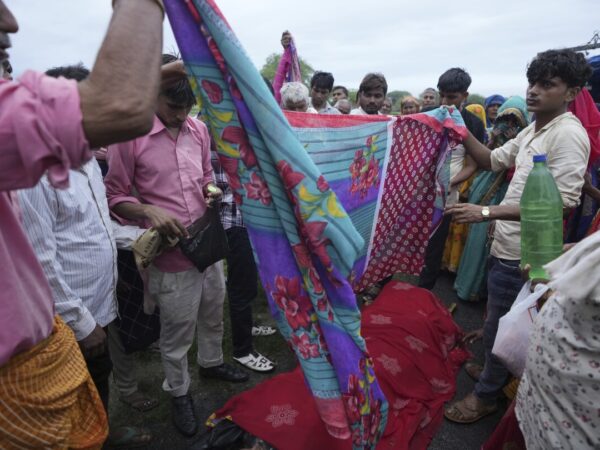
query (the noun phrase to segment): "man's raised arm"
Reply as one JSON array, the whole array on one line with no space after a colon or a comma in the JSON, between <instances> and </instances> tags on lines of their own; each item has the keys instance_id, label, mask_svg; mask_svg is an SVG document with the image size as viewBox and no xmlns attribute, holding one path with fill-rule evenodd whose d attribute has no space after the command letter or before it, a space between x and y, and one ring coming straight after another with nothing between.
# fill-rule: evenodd
<instances>
[{"instance_id":1,"label":"man's raised arm","mask_svg":"<svg viewBox=\"0 0 600 450\"><path fill-rule=\"evenodd\" d=\"M129 140L149 132L153 122L154 109L159 87L162 44L162 24L164 12L161 0L115 0L114 5L114 12L106 35L89 78L79 84L84 131L92 148L108 145L120 141Z\"/></svg>"}]
</instances>

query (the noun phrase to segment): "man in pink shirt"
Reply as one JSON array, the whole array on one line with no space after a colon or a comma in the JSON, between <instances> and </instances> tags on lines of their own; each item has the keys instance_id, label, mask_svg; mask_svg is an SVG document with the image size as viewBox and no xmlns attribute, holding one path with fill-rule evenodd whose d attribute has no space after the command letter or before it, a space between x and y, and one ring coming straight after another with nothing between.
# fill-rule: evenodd
<instances>
[{"instance_id":1,"label":"man in pink shirt","mask_svg":"<svg viewBox=\"0 0 600 450\"><path fill-rule=\"evenodd\" d=\"M163 234L178 237L188 236L186 228L206 213L207 201L216 201L223 193L215 186L211 160L209 135L205 124L187 115L196 101L188 80L183 80L159 94L153 128L149 134L136 140L112 146L108 150L108 172L105 178L109 206L114 214L124 219L139 221L144 228L153 227ZM192 399L189 393L190 377L188 371L187 354L197 332L198 348L197 361L204 376L239 382L249 379L246 373L223 362L222 344L223 330L222 318L225 287L222 262L216 263L201 273L179 248L175 247L163 253L155 259L149 269L148 290L160 307L161 330L160 347L165 376L162 389L171 394L172 398L174 424L183 435L190 436L196 433L198 421L195 416ZM169 62L173 57L165 54L162 62Z\"/></svg>"},{"instance_id":2,"label":"man in pink shirt","mask_svg":"<svg viewBox=\"0 0 600 450\"><path fill-rule=\"evenodd\" d=\"M149 130L155 98L152 94L158 91L163 8L157 0L126 1L118 0L114 2L115 11L90 78L84 82L49 78L39 73L25 72L16 83L0 78L0 268L0 418L0 446L8 448L99 448L106 437L108 427L105 414L72 332L55 315L51 292L47 281L21 225L18 204L12 190L32 187L45 172L55 187L67 187L69 167L78 167L92 156L89 149L142 135ZM4 3L0 0L0 66L8 59L9 34L18 31L17 22Z\"/></svg>"}]
</instances>

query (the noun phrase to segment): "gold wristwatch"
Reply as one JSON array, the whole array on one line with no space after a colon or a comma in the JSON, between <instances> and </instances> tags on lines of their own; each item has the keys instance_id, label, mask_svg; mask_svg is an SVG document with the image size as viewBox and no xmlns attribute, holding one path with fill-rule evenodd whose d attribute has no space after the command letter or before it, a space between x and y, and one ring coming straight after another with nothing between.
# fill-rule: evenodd
<instances>
[{"instance_id":1,"label":"gold wristwatch","mask_svg":"<svg viewBox=\"0 0 600 450\"><path fill-rule=\"evenodd\" d=\"M490 214L490 210L488 206L484 206L481 211L482 217L483 215L484 220L489 220Z\"/></svg>"}]
</instances>

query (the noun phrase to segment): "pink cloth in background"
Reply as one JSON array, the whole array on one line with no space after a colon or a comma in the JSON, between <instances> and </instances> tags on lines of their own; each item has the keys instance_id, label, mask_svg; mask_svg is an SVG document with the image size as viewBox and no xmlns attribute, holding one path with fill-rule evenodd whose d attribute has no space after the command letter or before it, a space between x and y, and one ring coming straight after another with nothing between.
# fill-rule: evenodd
<instances>
[{"instance_id":1,"label":"pink cloth in background","mask_svg":"<svg viewBox=\"0 0 600 450\"><path fill-rule=\"evenodd\" d=\"M104 180L106 187L109 206L112 210L117 205L124 202L155 205L165 210L187 227L204 215L207 208L203 193L203 187L214 180L210 151L210 140L206 126L198 120L188 117L175 141L159 119L155 117L153 127L149 134L132 141L109 146L107 157L109 168ZM155 267L164 272L181 272L195 267L191 261L182 254L178 247L165 252L154 260ZM141 225L146 228L152 227L148 221Z\"/></svg>"},{"instance_id":2,"label":"pink cloth in background","mask_svg":"<svg viewBox=\"0 0 600 450\"><path fill-rule=\"evenodd\" d=\"M83 130L79 96L76 82L63 79L54 79L38 73L28 71L16 82L0 81L0 350L0 366L4 365L13 356L29 349L50 335L53 325L54 305L50 288L28 239L23 231L14 197L9 191L34 186L47 169L50 182L57 187L68 187L68 170L72 167L78 167L92 156Z\"/></svg>"},{"instance_id":3,"label":"pink cloth in background","mask_svg":"<svg viewBox=\"0 0 600 450\"><path fill-rule=\"evenodd\" d=\"M273 87L275 98L279 105L281 102L281 94L280 90L285 82L302 82L299 60L297 52L293 38L292 38L289 45L285 48L276 71L272 85Z\"/></svg>"},{"instance_id":4,"label":"pink cloth in background","mask_svg":"<svg viewBox=\"0 0 600 450\"><path fill-rule=\"evenodd\" d=\"M569 111L573 113L580 121L588 134L590 142L590 153L588 166L592 166L600 157L600 113L597 108L591 95L587 89L582 89L582 90L575 99L569 106Z\"/></svg>"}]
</instances>

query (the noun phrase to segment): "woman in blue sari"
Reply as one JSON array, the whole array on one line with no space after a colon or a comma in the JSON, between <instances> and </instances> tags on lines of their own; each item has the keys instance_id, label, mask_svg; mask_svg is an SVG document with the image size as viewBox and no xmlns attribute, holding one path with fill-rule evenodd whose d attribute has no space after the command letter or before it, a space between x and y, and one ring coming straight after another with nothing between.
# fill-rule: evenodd
<instances>
[{"instance_id":1,"label":"woman in blue sari","mask_svg":"<svg viewBox=\"0 0 600 450\"><path fill-rule=\"evenodd\" d=\"M478 301L481 296L485 296L486 262L489 254L488 237L488 222L470 224L469 231L458 269L454 287L459 298L466 301ZM529 124L526 102L522 97L514 96L504 102L500 108L492 131L488 145L492 150L501 146L514 137ZM498 173L487 171L481 171L474 180L470 190L468 203L484 206L499 204L504 197L510 181L510 175L505 171Z\"/></svg>"}]
</instances>

